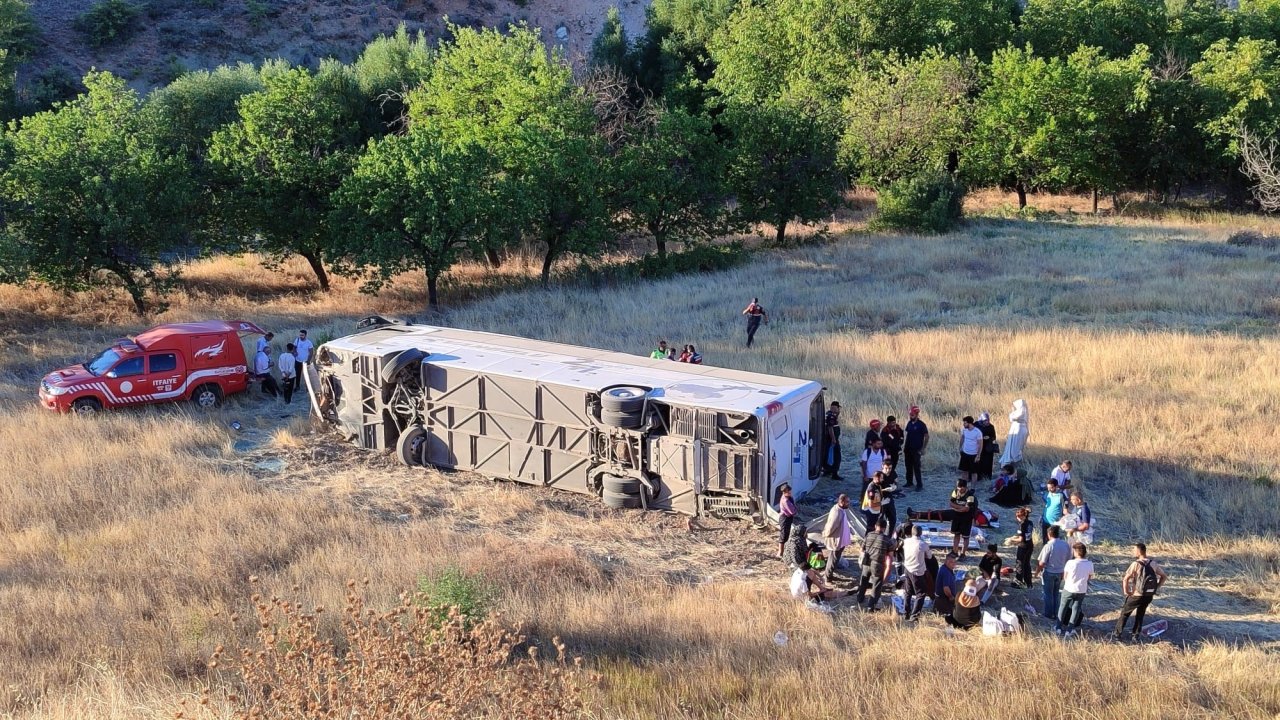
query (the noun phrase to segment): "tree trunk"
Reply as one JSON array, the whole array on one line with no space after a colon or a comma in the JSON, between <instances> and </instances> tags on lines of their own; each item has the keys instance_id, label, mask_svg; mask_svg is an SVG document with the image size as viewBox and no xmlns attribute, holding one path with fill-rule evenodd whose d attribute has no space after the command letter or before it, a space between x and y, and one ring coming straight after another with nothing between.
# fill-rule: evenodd
<instances>
[{"instance_id":1,"label":"tree trunk","mask_svg":"<svg viewBox=\"0 0 1280 720\"><path fill-rule=\"evenodd\" d=\"M1097 216L1099 212L1099 192L1097 188L1093 188L1091 196L1092 206L1092 213Z\"/></svg>"},{"instance_id":2,"label":"tree trunk","mask_svg":"<svg viewBox=\"0 0 1280 720\"><path fill-rule=\"evenodd\" d=\"M555 251L549 243L548 248L543 261L541 272L541 283L544 288L549 287L550 274L556 255Z\"/></svg>"},{"instance_id":3,"label":"tree trunk","mask_svg":"<svg viewBox=\"0 0 1280 720\"><path fill-rule=\"evenodd\" d=\"M439 306L437 286L438 280L438 273L426 271L429 308L433 311L439 311Z\"/></svg>"},{"instance_id":4,"label":"tree trunk","mask_svg":"<svg viewBox=\"0 0 1280 720\"><path fill-rule=\"evenodd\" d=\"M1019 208L1021 210L1026 208L1027 202L1027 191L1025 185L1022 183L1016 183L1016 190L1018 198Z\"/></svg>"},{"instance_id":5,"label":"tree trunk","mask_svg":"<svg viewBox=\"0 0 1280 720\"><path fill-rule=\"evenodd\" d=\"M299 254L307 260L317 279L320 290L326 293L330 291L330 284L328 274L318 253L308 252L300 252Z\"/></svg>"},{"instance_id":6,"label":"tree trunk","mask_svg":"<svg viewBox=\"0 0 1280 720\"><path fill-rule=\"evenodd\" d=\"M147 307L145 301L145 290L139 284L128 270L119 266L107 268L114 274L121 279L134 305L136 315L143 316L147 315Z\"/></svg>"},{"instance_id":7,"label":"tree trunk","mask_svg":"<svg viewBox=\"0 0 1280 720\"><path fill-rule=\"evenodd\" d=\"M780 220L776 226L776 230L775 243L780 246L783 244L785 236L785 232L788 222L787 220Z\"/></svg>"},{"instance_id":8,"label":"tree trunk","mask_svg":"<svg viewBox=\"0 0 1280 720\"><path fill-rule=\"evenodd\" d=\"M485 247L484 252L485 256L491 268L498 269L501 265L502 260L497 250L491 247Z\"/></svg>"},{"instance_id":9,"label":"tree trunk","mask_svg":"<svg viewBox=\"0 0 1280 720\"><path fill-rule=\"evenodd\" d=\"M654 234L654 238L657 251L659 257L665 259L667 255L667 250L665 236L664 234Z\"/></svg>"}]
</instances>

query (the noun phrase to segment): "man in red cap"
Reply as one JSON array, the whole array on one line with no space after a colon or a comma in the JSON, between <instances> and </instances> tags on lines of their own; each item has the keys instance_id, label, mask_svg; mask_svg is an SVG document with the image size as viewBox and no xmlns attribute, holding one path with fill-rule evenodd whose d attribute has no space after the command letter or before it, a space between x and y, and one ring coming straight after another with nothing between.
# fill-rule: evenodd
<instances>
[{"instance_id":1,"label":"man in red cap","mask_svg":"<svg viewBox=\"0 0 1280 720\"><path fill-rule=\"evenodd\" d=\"M919 418L920 408L913 404L909 409L909 420L905 428L903 448L906 468L906 479L905 486L909 488L914 485L917 490L923 489L921 472L922 458L929 441L929 434L927 424Z\"/></svg>"},{"instance_id":2,"label":"man in red cap","mask_svg":"<svg viewBox=\"0 0 1280 720\"><path fill-rule=\"evenodd\" d=\"M873 441L879 441L883 442L881 435L881 431L882 423L878 418L874 418L869 421L869 428L865 436L864 449L871 448Z\"/></svg>"}]
</instances>

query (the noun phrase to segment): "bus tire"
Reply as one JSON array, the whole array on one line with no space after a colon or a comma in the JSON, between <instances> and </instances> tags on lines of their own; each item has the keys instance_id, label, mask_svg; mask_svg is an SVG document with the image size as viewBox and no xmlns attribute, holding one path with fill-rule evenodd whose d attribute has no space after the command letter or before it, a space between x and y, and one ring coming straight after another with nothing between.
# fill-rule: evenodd
<instances>
[{"instance_id":1,"label":"bus tire","mask_svg":"<svg viewBox=\"0 0 1280 720\"><path fill-rule=\"evenodd\" d=\"M642 490L643 486L639 479L607 474L603 476L602 483L604 492L620 495L638 495Z\"/></svg>"},{"instance_id":2,"label":"bus tire","mask_svg":"<svg viewBox=\"0 0 1280 720\"><path fill-rule=\"evenodd\" d=\"M601 412L601 420L604 424L615 427L626 429L637 429L643 426L643 417L638 413L624 413L602 409Z\"/></svg>"},{"instance_id":3,"label":"bus tire","mask_svg":"<svg viewBox=\"0 0 1280 720\"><path fill-rule=\"evenodd\" d=\"M639 494L626 494L614 493L606 490L602 494L602 500L605 506L614 509L637 509L641 507L641 500Z\"/></svg>"},{"instance_id":4,"label":"bus tire","mask_svg":"<svg viewBox=\"0 0 1280 720\"><path fill-rule=\"evenodd\" d=\"M419 363L427 357L427 353L418 349L407 349L389 358L382 367L381 378L384 385L394 383L400 372L415 363Z\"/></svg>"},{"instance_id":5,"label":"bus tire","mask_svg":"<svg viewBox=\"0 0 1280 720\"><path fill-rule=\"evenodd\" d=\"M607 388L601 391L600 396L602 409L610 412L624 414L640 413L643 409L645 400L649 389L641 386L620 385Z\"/></svg>"},{"instance_id":6,"label":"bus tire","mask_svg":"<svg viewBox=\"0 0 1280 720\"><path fill-rule=\"evenodd\" d=\"M426 432L424 428L414 424L401 432L396 444L397 456L404 465L412 467L422 466L422 459L423 455L422 450L423 446L426 441Z\"/></svg>"}]
</instances>

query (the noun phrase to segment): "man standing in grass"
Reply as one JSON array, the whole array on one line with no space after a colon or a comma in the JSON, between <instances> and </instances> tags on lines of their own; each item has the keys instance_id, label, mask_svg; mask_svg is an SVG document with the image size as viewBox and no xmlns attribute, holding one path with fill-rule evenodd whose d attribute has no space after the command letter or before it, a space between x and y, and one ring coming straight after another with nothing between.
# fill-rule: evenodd
<instances>
[{"instance_id":1,"label":"man standing in grass","mask_svg":"<svg viewBox=\"0 0 1280 720\"><path fill-rule=\"evenodd\" d=\"M977 507L975 494L964 477L960 477L949 499L950 508L953 512L951 527L953 538L953 550L961 559L966 556L969 539L972 532L972 526Z\"/></svg>"},{"instance_id":2,"label":"man standing in grass","mask_svg":"<svg viewBox=\"0 0 1280 720\"><path fill-rule=\"evenodd\" d=\"M1048 527L1048 541L1043 547L1039 556L1037 572L1041 574L1043 583L1042 612L1044 617L1056 620L1061 598L1061 588L1064 570L1072 554L1070 547L1060 538L1061 529L1056 525Z\"/></svg>"},{"instance_id":3,"label":"man standing in grass","mask_svg":"<svg viewBox=\"0 0 1280 720\"><path fill-rule=\"evenodd\" d=\"M750 348L754 342L754 337L762 322L768 324L768 316L763 306L759 304L759 298L753 298L752 302L741 312L748 317L746 346Z\"/></svg>"},{"instance_id":4,"label":"man standing in grass","mask_svg":"<svg viewBox=\"0 0 1280 720\"><path fill-rule=\"evenodd\" d=\"M973 416L965 416L962 420L963 427L960 434L959 463L959 471L963 473L970 484L975 484L978 476L978 459L983 449L983 432L975 426Z\"/></svg>"},{"instance_id":5,"label":"man standing in grass","mask_svg":"<svg viewBox=\"0 0 1280 720\"><path fill-rule=\"evenodd\" d=\"M308 338L308 331L305 329L300 329L297 338L294 343L294 351L296 364L295 373L295 378L300 382L303 375L303 367L311 361L311 356L314 345Z\"/></svg>"},{"instance_id":6,"label":"man standing in grass","mask_svg":"<svg viewBox=\"0 0 1280 720\"><path fill-rule=\"evenodd\" d=\"M853 535L847 512L850 503L848 495L840 494L836 502L830 510L823 531L824 544L826 548L828 561L825 571L825 577L829 580L840 561L844 548L851 544Z\"/></svg>"},{"instance_id":7,"label":"man standing in grass","mask_svg":"<svg viewBox=\"0 0 1280 720\"><path fill-rule=\"evenodd\" d=\"M887 535L887 523L881 516L868 531L864 540L861 573L857 595L857 604L862 605L868 589L872 589L872 596L865 606L866 612L873 612L877 608L889 567L889 558L892 552L893 544Z\"/></svg>"},{"instance_id":8,"label":"man standing in grass","mask_svg":"<svg viewBox=\"0 0 1280 720\"><path fill-rule=\"evenodd\" d=\"M1093 574L1094 568L1092 561L1087 559L1087 547L1082 543L1077 542L1072 546L1073 558L1065 564L1063 576L1063 593L1058 611L1057 633L1069 637L1079 632L1083 618L1083 603L1088 590L1088 584Z\"/></svg>"},{"instance_id":9,"label":"man standing in grass","mask_svg":"<svg viewBox=\"0 0 1280 720\"><path fill-rule=\"evenodd\" d=\"M823 432L821 447L821 457L822 473L836 480L844 479L838 474L841 464L841 445L840 441L841 429L839 419L841 408L839 402L832 401L824 417Z\"/></svg>"},{"instance_id":10,"label":"man standing in grass","mask_svg":"<svg viewBox=\"0 0 1280 720\"><path fill-rule=\"evenodd\" d=\"M1044 498L1045 506L1042 519L1042 542L1048 542L1049 532L1064 515L1065 496L1059 489L1058 481L1051 479L1047 485L1047 490Z\"/></svg>"},{"instance_id":11,"label":"man standing in grass","mask_svg":"<svg viewBox=\"0 0 1280 720\"><path fill-rule=\"evenodd\" d=\"M886 454L887 462L895 473L897 468L904 441L904 431L897 421L895 416L891 415L886 418L885 425L881 432L881 436Z\"/></svg>"},{"instance_id":12,"label":"man standing in grass","mask_svg":"<svg viewBox=\"0 0 1280 720\"><path fill-rule=\"evenodd\" d=\"M931 552L922 538L922 527L913 525L911 529L911 535L903 542L903 561L905 588L904 616L907 621L917 620L927 593L927 580L928 562Z\"/></svg>"},{"instance_id":13,"label":"man standing in grass","mask_svg":"<svg viewBox=\"0 0 1280 720\"><path fill-rule=\"evenodd\" d=\"M906 481L905 486L909 488L914 485L917 490L922 490L922 457L927 447L929 439L928 426L919 417L920 410L918 406L912 405L909 409L909 420L904 431L904 448L906 468Z\"/></svg>"},{"instance_id":14,"label":"man standing in grass","mask_svg":"<svg viewBox=\"0 0 1280 720\"><path fill-rule=\"evenodd\" d=\"M286 404L291 404L292 397L296 386L297 377L296 372L297 367L294 344L290 343L286 345L286 350L278 357L277 364L281 377L283 399Z\"/></svg>"},{"instance_id":15,"label":"man standing in grass","mask_svg":"<svg viewBox=\"0 0 1280 720\"><path fill-rule=\"evenodd\" d=\"M1124 632L1129 616L1136 613L1131 637L1136 638L1140 637L1146 610L1158 590L1168 579L1166 573L1148 557L1145 543L1135 543L1134 559L1122 579L1122 591L1126 599L1116 624L1114 637L1118 640L1124 639Z\"/></svg>"}]
</instances>

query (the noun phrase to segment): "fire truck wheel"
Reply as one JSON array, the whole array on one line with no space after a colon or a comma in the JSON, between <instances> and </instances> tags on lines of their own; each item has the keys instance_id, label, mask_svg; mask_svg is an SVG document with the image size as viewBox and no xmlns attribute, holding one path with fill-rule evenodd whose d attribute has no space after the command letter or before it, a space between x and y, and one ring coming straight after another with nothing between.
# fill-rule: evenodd
<instances>
[{"instance_id":1,"label":"fire truck wheel","mask_svg":"<svg viewBox=\"0 0 1280 720\"><path fill-rule=\"evenodd\" d=\"M89 416L103 409L101 404L96 398L88 397L75 400L70 407L74 413L81 416Z\"/></svg>"},{"instance_id":2,"label":"fire truck wheel","mask_svg":"<svg viewBox=\"0 0 1280 720\"><path fill-rule=\"evenodd\" d=\"M614 386L603 390L600 394L601 400L601 406L603 410L621 414L639 414L643 409L645 398L650 389L639 386Z\"/></svg>"},{"instance_id":3,"label":"fire truck wheel","mask_svg":"<svg viewBox=\"0 0 1280 720\"><path fill-rule=\"evenodd\" d=\"M217 384L206 384L200 386L192 393L191 400L199 409L210 409L217 406L221 398L221 393Z\"/></svg>"},{"instance_id":4,"label":"fire truck wheel","mask_svg":"<svg viewBox=\"0 0 1280 720\"><path fill-rule=\"evenodd\" d=\"M606 490L602 495L602 500L605 506L615 509L637 509L641 507L641 500L639 494L625 494L613 493Z\"/></svg>"},{"instance_id":5,"label":"fire truck wheel","mask_svg":"<svg viewBox=\"0 0 1280 720\"><path fill-rule=\"evenodd\" d=\"M403 464L412 467L421 466L423 462L423 446L426 441L426 432L424 428L415 425L407 428L401 433L397 441L397 455Z\"/></svg>"},{"instance_id":6,"label":"fire truck wheel","mask_svg":"<svg viewBox=\"0 0 1280 720\"><path fill-rule=\"evenodd\" d=\"M603 490L607 493L619 495L632 495L639 494L643 487L639 479L606 474L602 479Z\"/></svg>"}]
</instances>

